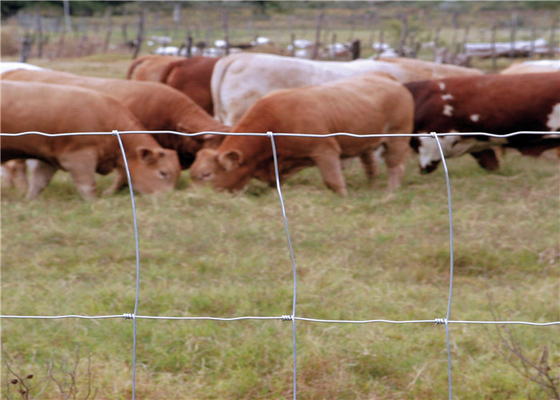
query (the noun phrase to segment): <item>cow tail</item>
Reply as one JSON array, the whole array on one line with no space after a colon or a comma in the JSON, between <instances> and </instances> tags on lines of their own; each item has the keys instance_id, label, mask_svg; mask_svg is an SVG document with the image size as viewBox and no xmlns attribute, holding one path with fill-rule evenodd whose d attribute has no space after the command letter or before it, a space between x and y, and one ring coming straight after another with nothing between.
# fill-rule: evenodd
<instances>
[{"instance_id":1,"label":"cow tail","mask_svg":"<svg viewBox=\"0 0 560 400\"><path fill-rule=\"evenodd\" d=\"M127 79L131 79L135 69L145 60L145 57L140 57L142 58L135 59L130 65L127 71L126 78Z\"/></svg>"}]
</instances>

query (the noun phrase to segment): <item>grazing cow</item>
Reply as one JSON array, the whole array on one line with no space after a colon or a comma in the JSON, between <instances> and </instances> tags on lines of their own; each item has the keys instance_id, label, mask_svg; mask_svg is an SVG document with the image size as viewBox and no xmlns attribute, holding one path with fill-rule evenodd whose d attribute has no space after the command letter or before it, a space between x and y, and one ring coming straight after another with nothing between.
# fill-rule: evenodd
<instances>
[{"instance_id":1,"label":"grazing cow","mask_svg":"<svg viewBox=\"0 0 560 400\"><path fill-rule=\"evenodd\" d=\"M541 73L560 71L560 60L535 60L533 61L527 61L520 63L515 63L499 73L505 75L510 74Z\"/></svg>"},{"instance_id":2,"label":"grazing cow","mask_svg":"<svg viewBox=\"0 0 560 400\"><path fill-rule=\"evenodd\" d=\"M2 187L5 188L14 187L19 191L26 193L28 189L27 168L25 160L11 160L0 165L0 172L2 175ZM30 64L21 62L0 62L0 74L16 69L39 70L44 70L44 68Z\"/></svg>"},{"instance_id":3,"label":"grazing cow","mask_svg":"<svg viewBox=\"0 0 560 400\"><path fill-rule=\"evenodd\" d=\"M323 134L342 132L357 134L382 134L411 133L413 126L413 99L409 92L398 82L382 74L371 72L362 75L314 86L278 90L270 93L256 102L234 128L234 132L257 133L261 132ZM341 167L341 159L359 156L372 183L376 172L376 165L373 159L373 150L383 144L386 148L384 156L388 171L389 189L400 186L409 149L410 137L396 136L361 138L345 136L336 136L325 138L279 136L275 138L280 175L283 180L297 171L316 164L326 185L336 193L346 196L347 190ZM198 152L190 172L195 184L210 183L215 189L242 190L253 176L271 185L275 183L273 156L270 140L267 136L227 136L217 149L204 149Z\"/></svg>"},{"instance_id":4,"label":"grazing cow","mask_svg":"<svg viewBox=\"0 0 560 400\"><path fill-rule=\"evenodd\" d=\"M340 61L316 61L268 54L243 53L226 56L220 59L214 69L211 86L215 117L223 123L232 126L237 122L253 103L272 90L319 84L372 71L383 72L392 76L400 82L406 82L431 79L432 75L424 71L409 68L398 64L381 61L368 60Z\"/></svg>"},{"instance_id":5,"label":"grazing cow","mask_svg":"<svg viewBox=\"0 0 560 400\"><path fill-rule=\"evenodd\" d=\"M210 83L213 70L218 58L212 57L199 56L190 58L170 57L152 56L143 57L142 62L133 67L132 64L127 77L131 79L144 81L149 80L164 83L182 92L188 96L208 113L213 116L213 105L210 87Z\"/></svg>"},{"instance_id":6,"label":"grazing cow","mask_svg":"<svg viewBox=\"0 0 560 400\"><path fill-rule=\"evenodd\" d=\"M412 92L415 102L415 133L480 132L502 135L519 131L558 131L560 127L560 73L538 73L518 75L491 75L450 78L439 80L408 83L404 85ZM445 136L440 139L445 157L454 157L469 153L475 157L481 166L489 170L499 169L499 161L491 147L501 145L518 149L523 154L536 156L548 149L560 146L560 135L531 135L527 134L504 138L490 138L486 136ZM419 154L421 172L428 173L436 169L441 159L435 138L412 138L411 145Z\"/></svg>"},{"instance_id":7,"label":"grazing cow","mask_svg":"<svg viewBox=\"0 0 560 400\"><path fill-rule=\"evenodd\" d=\"M145 129L129 110L113 98L93 90L63 85L9 81L1 80L1 133L15 133L35 131L55 134L81 132L141 131ZM48 137L41 135L25 135L21 136L3 135L0 139L0 157L2 161L31 158L43 161L41 171L31 182L27 195L29 199L36 198L59 168L69 172L81 196L86 199L95 198L95 173L107 174L116 169L117 174L113 184L105 193L109 194L120 188L126 181L126 170L117 138L106 135ZM180 165L175 151L162 148L152 136L145 134L122 134L122 141L131 173L132 185L139 193L146 194L172 190L180 174Z\"/></svg>"},{"instance_id":8,"label":"grazing cow","mask_svg":"<svg viewBox=\"0 0 560 400\"><path fill-rule=\"evenodd\" d=\"M440 79L452 77L466 76L479 75L483 75L483 72L477 69L455 65L438 63L416 59L400 57L382 57L377 60L400 64L406 67L425 71L431 75L431 79Z\"/></svg>"},{"instance_id":9,"label":"grazing cow","mask_svg":"<svg viewBox=\"0 0 560 400\"><path fill-rule=\"evenodd\" d=\"M124 79L110 79L89 77L63 72L50 70L38 71L14 70L2 74L2 80L31 81L70 85L93 89L112 96L128 107L144 126L148 130L170 130L191 133L207 131L229 131L230 128L225 126L218 122L186 96L178 91L162 83L133 81ZM187 170L193 162L195 153L202 147L216 147L223 137L218 135L205 135L194 137L188 137L172 134L154 134L155 139L163 146L177 151L180 159L182 168Z\"/></svg>"}]
</instances>

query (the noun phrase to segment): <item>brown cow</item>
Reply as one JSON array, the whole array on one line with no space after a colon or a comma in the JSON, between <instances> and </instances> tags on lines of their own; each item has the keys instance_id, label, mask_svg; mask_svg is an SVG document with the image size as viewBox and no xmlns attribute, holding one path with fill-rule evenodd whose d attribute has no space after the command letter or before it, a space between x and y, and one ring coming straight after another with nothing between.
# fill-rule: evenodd
<instances>
[{"instance_id":1,"label":"brown cow","mask_svg":"<svg viewBox=\"0 0 560 400\"><path fill-rule=\"evenodd\" d=\"M145 129L129 110L113 98L93 90L62 85L7 81L1 80L1 109L2 117L0 131L4 133L15 133L35 131L54 134L59 133L86 132L141 131ZM14 159L31 158L43 161L42 175L32 180L27 197L33 199L47 186L57 169L62 169L69 172L81 196L86 199L95 198L95 173L107 174L116 169L117 174L112 186L104 194L113 193L126 182L126 173L118 139L109 135L97 135L50 137L32 134L19 136L3 135L0 140L0 155L2 162ZM162 148L152 136L145 134L121 134L131 174L133 188L143 194L172 190L180 174L180 165L175 151Z\"/></svg>"},{"instance_id":2,"label":"brown cow","mask_svg":"<svg viewBox=\"0 0 560 400\"><path fill-rule=\"evenodd\" d=\"M360 135L379 134L410 133L413 127L413 100L410 94L402 85L391 78L372 72L320 85L278 90L270 93L256 102L234 128L233 132L257 133L261 132L323 134L346 132ZM387 148L384 157L388 168L389 188L393 189L400 185L409 149L410 138L397 136L361 138L338 136L323 138L297 137L279 137L275 137L280 174L283 179L303 168L314 165L318 166L325 184L336 193L346 196L347 190L341 167L341 158L360 156L369 179L373 182L376 167L373 158L373 150L383 144ZM241 190L253 176L271 184L275 182L271 141L267 136L227 136L217 149L204 149L199 152L191 169L191 175L195 184L210 183L215 189Z\"/></svg>"},{"instance_id":3,"label":"brown cow","mask_svg":"<svg viewBox=\"0 0 560 400\"><path fill-rule=\"evenodd\" d=\"M132 112L148 130L168 130L192 133L207 131L215 131L224 132L230 129L217 121L186 96L175 89L163 84L154 82L144 82L121 79L110 79L81 76L65 72L49 70L34 71L19 69L2 74L2 80L32 81L70 85L93 89L110 95L129 108ZM194 156L201 147L216 147L224 137L217 135L206 135L195 137L189 137L172 134L154 134L155 139L164 147L177 150L183 170L189 168L194 160Z\"/></svg>"},{"instance_id":4,"label":"brown cow","mask_svg":"<svg viewBox=\"0 0 560 400\"><path fill-rule=\"evenodd\" d=\"M421 133L474 132L482 132L500 135L521 131L560 131L560 72L516 75L491 75L451 78L439 80L406 83L405 85L413 94L415 102L415 132ZM529 134L500 138L490 138L486 136L445 136L440 139L445 157L454 157L469 153L474 156L482 167L491 170L499 169L499 162L492 147L499 145L519 149L523 154L536 156L548 149L560 146L560 135L542 135ZM436 169L441 159L440 153L435 139L423 137L413 139L410 144L419 152L421 172L428 173Z\"/></svg>"},{"instance_id":5,"label":"brown cow","mask_svg":"<svg viewBox=\"0 0 560 400\"><path fill-rule=\"evenodd\" d=\"M212 116L214 111L210 85L211 79L214 67L218 60L216 57L210 57L198 56L173 62L167 65L162 74L160 82L164 83L182 92L187 95L200 106Z\"/></svg>"},{"instance_id":6,"label":"brown cow","mask_svg":"<svg viewBox=\"0 0 560 400\"><path fill-rule=\"evenodd\" d=\"M187 95L196 103L211 115L213 115L213 105L210 87L210 83L213 70L218 58L214 57L197 56L190 58L150 55L134 61L129 68L127 75L128 79L144 81L157 81L168 85L182 92Z\"/></svg>"},{"instance_id":7,"label":"brown cow","mask_svg":"<svg viewBox=\"0 0 560 400\"><path fill-rule=\"evenodd\" d=\"M180 61L185 59L184 57L180 57L163 55L148 55L134 59L129 66L126 77L128 79L134 79L144 81L152 81L161 82L161 76L167 65L175 61Z\"/></svg>"}]
</instances>

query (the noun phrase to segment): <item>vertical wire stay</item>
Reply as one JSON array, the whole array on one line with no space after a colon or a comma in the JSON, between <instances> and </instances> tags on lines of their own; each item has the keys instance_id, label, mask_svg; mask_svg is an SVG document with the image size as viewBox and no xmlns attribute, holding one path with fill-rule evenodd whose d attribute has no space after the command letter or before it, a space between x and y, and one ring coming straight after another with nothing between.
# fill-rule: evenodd
<instances>
[{"instance_id":1,"label":"vertical wire stay","mask_svg":"<svg viewBox=\"0 0 560 400\"><path fill-rule=\"evenodd\" d=\"M454 260L453 227L453 218L452 209L451 192L449 174L444 154L437 133L431 131L431 135L436 141L441 157L446 179L449 219L450 243L450 279L449 290L448 305L445 321L447 347L448 369L448 375L449 397L450 400L452 399L452 379L451 358L450 345L449 322L452 299L453 288Z\"/></svg>"},{"instance_id":2,"label":"vertical wire stay","mask_svg":"<svg viewBox=\"0 0 560 400\"><path fill-rule=\"evenodd\" d=\"M287 218L280 183L280 179L276 149L273 133L269 131L267 134L271 141L275 171L276 185L281 205L287 238L292 263L293 271L293 303L291 321L292 319L293 347L293 396L294 400L297 398L297 353L296 320L297 289L297 271L294 254L289 231Z\"/></svg>"},{"instance_id":3,"label":"vertical wire stay","mask_svg":"<svg viewBox=\"0 0 560 400\"><path fill-rule=\"evenodd\" d=\"M135 236L136 260L136 288L134 312L131 316L127 314L131 317L133 325L133 350L132 373L132 400L135 400L136 365L137 339L137 331L136 316L138 313L139 295L140 283L140 264L139 243L137 222L135 201L131 177L124 147L118 131L113 130L113 134L117 137L123 158L129 186L132 207Z\"/></svg>"}]
</instances>

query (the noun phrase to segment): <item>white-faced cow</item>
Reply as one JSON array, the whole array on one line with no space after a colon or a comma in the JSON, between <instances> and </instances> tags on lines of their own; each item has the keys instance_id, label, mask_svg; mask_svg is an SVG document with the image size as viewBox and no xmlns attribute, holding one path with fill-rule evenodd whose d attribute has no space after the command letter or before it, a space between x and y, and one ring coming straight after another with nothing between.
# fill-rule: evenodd
<instances>
[{"instance_id":1,"label":"white-faced cow","mask_svg":"<svg viewBox=\"0 0 560 400\"><path fill-rule=\"evenodd\" d=\"M232 132L257 133L262 132L320 134L344 132L360 135L371 134L390 134L386 137L358 138L340 135L326 138L302 137L276 137L275 141L281 179L285 179L297 171L313 165L317 166L326 185L336 193L346 196L347 192L340 159L359 156L369 179L373 181L376 167L372 151L383 144L386 148L384 156L388 171L389 188L394 189L400 185L409 151L410 138L391 134L412 132L414 99L402 85L386 75L372 72L320 85L274 91L257 101L234 128ZM195 184L210 183L215 189L242 190L253 176L272 185L275 181L273 155L270 138L261 136L227 136L217 149L204 149L198 152L190 172Z\"/></svg>"},{"instance_id":2,"label":"white-faced cow","mask_svg":"<svg viewBox=\"0 0 560 400\"><path fill-rule=\"evenodd\" d=\"M50 70L34 71L20 69L7 72L1 75L3 80L52 83L76 86L92 89L112 96L129 108L147 130L169 130L190 133L209 131L228 132L230 128L218 122L187 96L175 89L161 83L134 81L123 79L108 79L82 76L70 73ZM163 133L165 134L154 134L155 139L164 147L177 151L183 169L189 168L197 151L204 147L216 147L223 137L218 135L206 135L191 137Z\"/></svg>"},{"instance_id":3,"label":"white-faced cow","mask_svg":"<svg viewBox=\"0 0 560 400\"><path fill-rule=\"evenodd\" d=\"M146 129L129 110L113 98L96 91L82 88L33 82L17 82L1 80L1 112L2 116L0 132L11 134L34 131L49 133L132 131L141 131ZM107 174L116 169L115 179L111 187L107 189L106 194L113 192L126 183L126 173L123 159L117 138L110 135L97 135L50 137L34 134L21 136L3 135L0 139L0 157L2 161L31 158L43 161L40 173L32 179L27 195L29 199L35 198L48 184L58 168L69 172L82 198L88 199L96 197L95 173ZM175 151L162 148L152 136L145 134L123 134L121 138L125 149L130 170L133 188L143 194L172 190L180 174L180 165Z\"/></svg>"},{"instance_id":4,"label":"white-faced cow","mask_svg":"<svg viewBox=\"0 0 560 400\"><path fill-rule=\"evenodd\" d=\"M537 73L518 75L491 75L453 78L404 84L413 94L415 102L415 133L482 132L500 135L521 131L545 131L558 132L560 128L560 73ZM523 154L536 156L548 149L560 146L560 135L556 134L544 135L527 134L513 136L506 138L490 138L486 136L445 136L440 139L445 157L455 157L468 153L474 156L482 167L491 170L499 169L499 162L492 147L500 145L517 149ZM419 154L421 171L427 173L434 171L441 160L440 152L434 138L412 138L411 145Z\"/></svg>"},{"instance_id":5,"label":"white-faced cow","mask_svg":"<svg viewBox=\"0 0 560 400\"><path fill-rule=\"evenodd\" d=\"M432 74L426 71L406 67L402 65L384 61L365 60L343 61L318 61L266 54L248 53L241 53L227 56L220 59L215 66L211 82L211 86L215 117L223 123L231 126L235 125L252 104L269 92L278 89L299 87L320 84L373 71L388 73L400 82L408 82L428 79L432 79Z\"/></svg>"}]
</instances>

